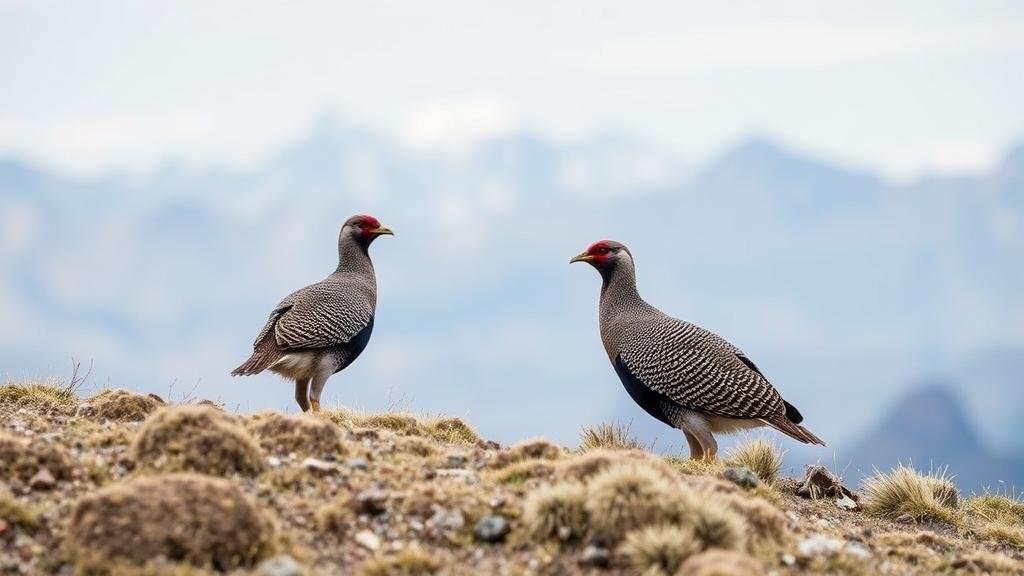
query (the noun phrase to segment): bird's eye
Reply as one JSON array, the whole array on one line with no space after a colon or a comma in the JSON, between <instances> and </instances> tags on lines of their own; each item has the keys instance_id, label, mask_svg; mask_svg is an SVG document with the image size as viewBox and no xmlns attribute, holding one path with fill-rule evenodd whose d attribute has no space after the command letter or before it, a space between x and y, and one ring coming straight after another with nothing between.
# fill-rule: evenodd
<instances>
[{"instance_id":1,"label":"bird's eye","mask_svg":"<svg viewBox=\"0 0 1024 576\"><path fill-rule=\"evenodd\" d=\"M600 254L607 254L609 251L610 250L606 247L601 247L596 251Z\"/></svg>"}]
</instances>

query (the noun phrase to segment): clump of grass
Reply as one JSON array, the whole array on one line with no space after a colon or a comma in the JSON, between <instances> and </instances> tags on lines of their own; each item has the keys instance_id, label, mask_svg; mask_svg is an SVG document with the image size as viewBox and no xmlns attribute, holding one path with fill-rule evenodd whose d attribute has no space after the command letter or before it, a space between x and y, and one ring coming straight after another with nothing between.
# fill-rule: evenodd
<instances>
[{"instance_id":1,"label":"clump of grass","mask_svg":"<svg viewBox=\"0 0 1024 576\"><path fill-rule=\"evenodd\" d=\"M241 474L256 475L264 468L262 451L246 430L239 425L236 419L218 410L202 406L182 406L163 408L144 422L130 448L129 454L140 467L163 471L192 471L215 475Z\"/></svg>"},{"instance_id":2,"label":"clump of grass","mask_svg":"<svg viewBox=\"0 0 1024 576\"><path fill-rule=\"evenodd\" d=\"M1017 525L1024 526L1024 502L1007 496L989 492L969 499L964 502L964 507L972 517L979 517L988 522L999 522L1010 525Z\"/></svg>"},{"instance_id":3,"label":"clump of grass","mask_svg":"<svg viewBox=\"0 0 1024 576\"><path fill-rule=\"evenodd\" d=\"M439 451L434 444L418 437L397 437L395 443L396 450L402 452L411 454L421 457L429 457L437 455Z\"/></svg>"},{"instance_id":4,"label":"clump of grass","mask_svg":"<svg viewBox=\"0 0 1024 576\"><path fill-rule=\"evenodd\" d=\"M648 450L652 447L644 443L629 434L629 425L625 426L614 423L602 423L597 425L584 427L580 433L581 443L579 448L581 452L585 452L598 449L617 450Z\"/></svg>"},{"instance_id":5,"label":"clump of grass","mask_svg":"<svg viewBox=\"0 0 1024 576\"><path fill-rule=\"evenodd\" d=\"M596 534L610 542L617 542L628 532L648 525L677 522L681 519L690 493L684 493L681 486L674 485L663 476L650 468L642 466L620 466L609 469L594 476L589 484L586 508L593 528Z\"/></svg>"},{"instance_id":6,"label":"clump of grass","mask_svg":"<svg viewBox=\"0 0 1024 576\"><path fill-rule=\"evenodd\" d=\"M550 461L538 459L530 459L519 461L495 471L492 476L497 482L505 484L520 484L530 479L543 478L547 478L553 476L555 472L555 467Z\"/></svg>"},{"instance_id":7,"label":"clump of grass","mask_svg":"<svg viewBox=\"0 0 1024 576\"><path fill-rule=\"evenodd\" d=\"M541 438L536 438L523 441L516 444L505 451L498 454L493 461L493 466L497 468L505 467L526 460L556 460L562 457L565 451L559 446Z\"/></svg>"},{"instance_id":8,"label":"clump of grass","mask_svg":"<svg viewBox=\"0 0 1024 576\"><path fill-rule=\"evenodd\" d=\"M959 506L960 498L960 494L958 489L952 481L951 477L946 475L945 469L934 475L930 474L925 477L932 493L939 504L946 508L954 509Z\"/></svg>"},{"instance_id":9,"label":"clump of grass","mask_svg":"<svg viewBox=\"0 0 1024 576\"><path fill-rule=\"evenodd\" d=\"M692 498L687 513L686 523L692 527L694 536L701 544L703 549L710 549L714 548L732 550L742 550L746 544L747 524L742 517L715 499L708 499Z\"/></svg>"},{"instance_id":10,"label":"clump of grass","mask_svg":"<svg viewBox=\"0 0 1024 576\"><path fill-rule=\"evenodd\" d=\"M419 576L436 573L440 568L440 562L420 547L412 545L395 554L381 558L371 559L363 565L361 572L363 576Z\"/></svg>"},{"instance_id":11,"label":"clump of grass","mask_svg":"<svg viewBox=\"0 0 1024 576\"><path fill-rule=\"evenodd\" d=\"M973 531L982 539L1004 544L1015 546L1024 546L1024 529L1016 526L997 521L995 522L988 522L983 524Z\"/></svg>"},{"instance_id":12,"label":"clump of grass","mask_svg":"<svg viewBox=\"0 0 1024 576\"><path fill-rule=\"evenodd\" d=\"M107 487L81 497L72 511L65 545L68 556L78 573L102 574L113 561L142 566L154 558L163 557L176 562L223 571L251 567L274 552L276 529L272 520L246 497L238 485L222 479L193 474L171 474L155 476L143 476Z\"/></svg>"},{"instance_id":13,"label":"clump of grass","mask_svg":"<svg viewBox=\"0 0 1024 576\"><path fill-rule=\"evenodd\" d=\"M49 443L33 438L21 438L0 431L0 478L5 481L26 483L38 472L42 469L48 470L56 479L63 480L70 478L72 467L72 460L67 450L61 446Z\"/></svg>"},{"instance_id":14,"label":"clump of grass","mask_svg":"<svg viewBox=\"0 0 1024 576\"><path fill-rule=\"evenodd\" d=\"M349 502L347 497L335 499L319 510L317 517L317 521L322 531L340 536L346 535L349 531L355 519Z\"/></svg>"},{"instance_id":15,"label":"clump of grass","mask_svg":"<svg viewBox=\"0 0 1024 576\"><path fill-rule=\"evenodd\" d=\"M745 553L729 550L711 550L691 556L682 566L678 573L688 576L762 576L766 573L757 560Z\"/></svg>"},{"instance_id":16,"label":"clump of grass","mask_svg":"<svg viewBox=\"0 0 1024 576\"><path fill-rule=\"evenodd\" d=\"M0 407L14 409L25 408L40 411L57 411L63 413L69 413L77 407L78 399L72 386L62 385L55 382L43 383L34 382L17 384L11 381L0 386Z\"/></svg>"},{"instance_id":17,"label":"clump of grass","mask_svg":"<svg viewBox=\"0 0 1024 576\"><path fill-rule=\"evenodd\" d=\"M783 463L783 453L779 444L763 437L747 440L732 447L726 454L725 463L729 466L746 466L766 484L772 485L777 481L779 472Z\"/></svg>"},{"instance_id":18,"label":"clump of grass","mask_svg":"<svg viewBox=\"0 0 1024 576\"><path fill-rule=\"evenodd\" d=\"M523 521L529 533L535 538L541 540L557 539L564 540L580 539L586 533L588 525L588 515L586 509L587 492L584 485L573 481L539 487L528 494L523 505Z\"/></svg>"},{"instance_id":19,"label":"clump of grass","mask_svg":"<svg viewBox=\"0 0 1024 576\"><path fill-rule=\"evenodd\" d=\"M154 395L145 395L121 389L108 389L90 398L82 408L82 415L94 418L126 422L141 421L164 405L164 401Z\"/></svg>"},{"instance_id":20,"label":"clump of grass","mask_svg":"<svg viewBox=\"0 0 1024 576\"><path fill-rule=\"evenodd\" d=\"M454 444L463 444L470 445L475 444L481 439L474 429L461 419L453 417L439 417L423 422L424 430L427 436L439 441Z\"/></svg>"},{"instance_id":21,"label":"clump of grass","mask_svg":"<svg viewBox=\"0 0 1024 576\"><path fill-rule=\"evenodd\" d=\"M983 550L976 550L962 555L948 556L937 566L936 573L970 573L1018 575L1024 572L1024 562L1013 559L1004 554L999 554Z\"/></svg>"},{"instance_id":22,"label":"clump of grass","mask_svg":"<svg viewBox=\"0 0 1024 576\"><path fill-rule=\"evenodd\" d=\"M665 461L678 473L694 476L720 476L726 467L722 459L699 459L670 457Z\"/></svg>"},{"instance_id":23,"label":"clump of grass","mask_svg":"<svg viewBox=\"0 0 1024 576\"><path fill-rule=\"evenodd\" d=\"M696 540L692 528L673 525L661 525L659 526L649 526L629 533L618 549L618 553L626 560L633 573L645 576L672 576L689 557L700 551L702 545Z\"/></svg>"},{"instance_id":24,"label":"clump of grass","mask_svg":"<svg viewBox=\"0 0 1024 576\"><path fill-rule=\"evenodd\" d=\"M746 520L748 534L755 543L766 542L781 544L787 541L789 537L788 520L780 510L762 498L758 497L750 497L738 494L721 494L716 497L720 503L741 516Z\"/></svg>"},{"instance_id":25,"label":"clump of grass","mask_svg":"<svg viewBox=\"0 0 1024 576\"><path fill-rule=\"evenodd\" d=\"M4 490L0 492L0 520L17 527L28 530L33 530L40 525L40 520L38 514L26 504L24 504L15 499L8 491Z\"/></svg>"},{"instance_id":26,"label":"clump of grass","mask_svg":"<svg viewBox=\"0 0 1024 576\"><path fill-rule=\"evenodd\" d=\"M560 464L558 472L560 476L574 479L585 482L595 475L614 466L630 464L644 466L652 469L669 479L675 478L677 474L676 470L664 460L649 453L635 450L617 450L595 449L580 455L574 456Z\"/></svg>"},{"instance_id":27,"label":"clump of grass","mask_svg":"<svg viewBox=\"0 0 1024 576\"><path fill-rule=\"evenodd\" d=\"M274 412L255 415L250 422L250 427L260 445L270 453L285 455L292 454L329 459L335 459L346 455L348 451L339 429L329 421L310 415L304 414L289 416Z\"/></svg>"},{"instance_id":28,"label":"clump of grass","mask_svg":"<svg viewBox=\"0 0 1024 576\"><path fill-rule=\"evenodd\" d=\"M945 476L930 476L924 475L907 466L900 465L889 473L878 472L864 481L865 497L861 503L867 513L882 518L894 519L906 514L920 521L926 520L948 524L957 524L959 520L957 510L944 506L940 497L936 495L937 480L946 480Z\"/></svg>"}]
</instances>

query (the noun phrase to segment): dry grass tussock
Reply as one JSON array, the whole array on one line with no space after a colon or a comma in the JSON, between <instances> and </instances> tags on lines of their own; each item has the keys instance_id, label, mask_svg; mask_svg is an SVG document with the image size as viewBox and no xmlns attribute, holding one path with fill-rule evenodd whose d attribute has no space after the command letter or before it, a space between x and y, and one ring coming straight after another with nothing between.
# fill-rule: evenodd
<instances>
[{"instance_id":1,"label":"dry grass tussock","mask_svg":"<svg viewBox=\"0 0 1024 576\"><path fill-rule=\"evenodd\" d=\"M0 479L14 483L26 483L38 472L43 469L48 470L57 480L64 480L70 478L72 467L72 460L67 450L60 445L52 444L36 438L21 438L0 431Z\"/></svg>"},{"instance_id":2,"label":"dry grass tussock","mask_svg":"<svg viewBox=\"0 0 1024 576\"><path fill-rule=\"evenodd\" d=\"M729 449L725 457L725 465L730 466L744 466L748 468L758 476L762 482L771 485L775 484L783 463L783 452L780 444L765 438L753 438L740 443Z\"/></svg>"},{"instance_id":3,"label":"dry grass tussock","mask_svg":"<svg viewBox=\"0 0 1024 576\"><path fill-rule=\"evenodd\" d=\"M282 455L295 454L299 456L310 456L323 459L337 459L347 454L348 449L343 439L341 430L330 422L312 415L302 414L289 416L274 412L255 414L249 421L249 427L259 443L268 453Z\"/></svg>"},{"instance_id":4,"label":"dry grass tussock","mask_svg":"<svg viewBox=\"0 0 1024 576\"><path fill-rule=\"evenodd\" d=\"M14 497L15 496L5 489L0 489L0 519L12 525L29 530L33 530L40 526L40 519L38 514L28 503L20 501Z\"/></svg>"},{"instance_id":5,"label":"dry grass tussock","mask_svg":"<svg viewBox=\"0 0 1024 576\"><path fill-rule=\"evenodd\" d=\"M419 546L412 545L394 554L369 560L362 566L361 571L362 576L422 576L436 573L441 567L441 563Z\"/></svg>"},{"instance_id":6,"label":"dry grass tussock","mask_svg":"<svg viewBox=\"0 0 1024 576\"><path fill-rule=\"evenodd\" d=\"M684 563L678 573L682 576L763 576L766 572L758 561L754 558L741 552L728 550L710 550L691 557Z\"/></svg>"},{"instance_id":7,"label":"dry grass tussock","mask_svg":"<svg viewBox=\"0 0 1024 576\"><path fill-rule=\"evenodd\" d=\"M593 476L614 466L630 464L641 465L654 470L661 474L667 479L674 479L678 474L677 470L665 460L648 452L637 450L616 450L596 449L572 457L559 463L557 473L559 477L574 479L580 481L587 481Z\"/></svg>"},{"instance_id":8,"label":"dry grass tussock","mask_svg":"<svg viewBox=\"0 0 1024 576\"><path fill-rule=\"evenodd\" d=\"M878 472L864 481L864 497L861 504L868 514L893 520L906 514L918 521L929 521L955 525L960 523L961 516L957 507L948 504L955 501L949 493L952 485L941 471L935 476L922 474L907 466L901 465L887 473Z\"/></svg>"},{"instance_id":9,"label":"dry grass tussock","mask_svg":"<svg viewBox=\"0 0 1024 576\"><path fill-rule=\"evenodd\" d=\"M90 398L82 407L82 414L92 418L128 422L144 420L148 416L165 405L164 401L156 395L148 394L141 394L121 389L108 389Z\"/></svg>"},{"instance_id":10,"label":"dry grass tussock","mask_svg":"<svg viewBox=\"0 0 1024 576\"><path fill-rule=\"evenodd\" d=\"M337 408L323 411L322 417L346 428L384 429L405 436L419 436L450 444L472 445L482 441L475 430L461 419L454 417L422 417L406 412L367 413L347 408Z\"/></svg>"},{"instance_id":11,"label":"dry grass tussock","mask_svg":"<svg viewBox=\"0 0 1024 576\"><path fill-rule=\"evenodd\" d=\"M0 413L13 412L20 408L27 408L39 411L54 411L66 413L73 412L78 404L78 399L74 391L74 387L69 385L63 385L55 381L44 383L33 382L29 383L18 383L8 382L0 386Z\"/></svg>"},{"instance_id":12,"label":"dry grass tussock","mask_svg":"<svg viewBox=\"0 0 1024 576\"><path fill-rule=\"evenodd\" d=\"M582 538L586 534L588 523L588 515L586 509L587 490L583 484L575 482L565 482L538 488L529 494L523 504L523 522L531 536L540 541L552 539L569 540Z\"/></svg>"},{"instance_id":13,"label":"dry grass tussock","mask_svg":"<svg viewBox=\"0 0 1024 576\"><path fill-rule=\"evenodd\" d=\"M190 473L143 477L112 485L82 497L75 506L70 518L65 550L70 562L83 574L112 574L111 567L120 562L141 566L154 558L163 557L175 562L224 571L251 566L274 551L276 531L273 520L250 501L236 483Z\"/></svg>"},{"instance_id":14,"label":"dry grass tussock","mask_svg":"<svg viewBox=\"0 0 1024 576\"><path fill-rule=\"evenodd\" d=\"M263 468L263 453L247 431L239 424L238 419L216 409L204 406L164 407L146 420L136 435L130 449L130 456L139 468L161 471L192 471L215 475L243 474L248 475L258 474Z\"/></svg>"},{"instance_id":15,"label":"dry grass tussock","mask_svg":"<svg viewBox=\"0 0 1024 576\"><path fill-rule=\"evenodd\" d=\"M659 525L646 527L629 533L617 550L633 573L645 576L672 576L689 557L701 550L700 543L696 540L692 528L674 525Z\"/></svg>"},{"instance_id":16,"label":"dry grass tussock","mask_svg":"<svg viewBox=\"0 0 1024 576\"><path fill-rule=\"evenodd\" d=\"M582 429L580 435L580 451L585 452L598 449L615 450L649 450L653 447L644 443L629 434L629 427L614 423L603 423L592 426L587 426Z\"/></svg>"},{"instance_id":17,"label":"dry grass tussock","mask_svg":"<svg viewBox=\"0 0 1024 576\"><path fill-rule=\"evenodd\" d=\"M513 445L506 450L498 454L492 461L492 467L501 468L517 463L530 460L557 460L565 456L565 449L542 438L535 438L522 441Z\"/></svg>"},{"instance_id":18,"label":"dry grass tussock","mask_svg":"<svg viewBox=\"0 0 1024 576\"><path fill-rule=\"evenodd\" d=\"M656 471L645 466L628 465L611 468L594 476L589 482L586 507L590 520L591 527L597 536L607 541L616 542L631 530L654 524L678 523L683 519L684 509L692 498L691 494L683 491L681 485L674 484Z\"/></svg>"}]
</instances>

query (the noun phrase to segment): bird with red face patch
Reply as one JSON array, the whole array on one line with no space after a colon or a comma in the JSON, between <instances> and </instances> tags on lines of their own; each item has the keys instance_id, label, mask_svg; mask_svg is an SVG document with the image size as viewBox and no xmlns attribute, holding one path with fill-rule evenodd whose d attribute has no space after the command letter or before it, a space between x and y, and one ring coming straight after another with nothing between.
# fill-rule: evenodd
<instances>
[{"instance_id":1,"label":"bird with red face patch","mask_svg":"<svg viewBox=\"0 0 1024 576\"><path fill-rule=\"evenodd\" d=\"M367 346L373 327L377 292L374 268L368 253L369 246L377 237L394 234L371 215L356 215L346 220L341 229L338 242L339 261L336 270L324 279L290 294L273 309L254 343L254 352L248 360L232 372L233 376L253 375L268 369L295 381L295 399L303 411L319 411L321 394L328 378L351 364Z\"/></svg>"},{"instance_id":2,"label":"bird with red face patch","mask_svg":"<svg viewBox=\"0 0 1024 576\"><path fill-rule=\"evenodd\" d=\"M770 426L803 443L825 445L823 441L800 424L803 419L799 411L785 400L759 369L741 350L714 333L687 322L668 316L643 300L637 291L634 259L628 248L619 242L603 239L569 261L590 263L600 274L602 279L599 308L601 338L610 361L628 393L648 414L684 433L693 459L714 458L717 452L716 434L763 426Z\"/></svg>"}]
</instances>

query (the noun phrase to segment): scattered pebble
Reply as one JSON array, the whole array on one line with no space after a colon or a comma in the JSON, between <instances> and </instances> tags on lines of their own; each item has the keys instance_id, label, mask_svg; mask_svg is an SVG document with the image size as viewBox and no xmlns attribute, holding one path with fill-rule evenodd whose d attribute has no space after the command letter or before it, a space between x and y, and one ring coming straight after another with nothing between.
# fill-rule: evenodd
<instances>
[{"instance_id":1,"label":"scattered pebble","mask_svg":"<svg viewBox=\"0 0 1024 576\"><path fill-rule=\"evenodd\" d=\"M611 554L608 549L590 543L582 552L577 561L578 565L585 567L592 567L605 568L610 566Z\"/></svg>"},{"instance_id":2,"label":"scattered pebble","mask_svg":"<svg viewBox=\"0 0 1024 576\"><path fill-rule=\"evenodd\" d=\"M461 510L455 509L446 509L438 506L428 523L443 530L456 531L461 530L465 524L465 519Z\"/></svg>"},{"instance_id":3,"label":"scattered pebble","mask_svg":"<svg viewBox=\"0 0 1024 576\"><path fill-rule=\"evenodd\" d=\"M337 464L311 457L307 457L302 462L302 466L310 470L317 472L330 472L337 469Z\"/></svg>"},{"instance_id":4,"label":"scattered pebble","mask_svg":"<svg viewBox=\"0 0 1024 576\"><path fill-rule=\"evenodd\" d=\"M281 466L282 462L280 458L276 456L271 456L266 459L267 464L272 468L277 468Z\"/></svg>"},{"instance_id":5,"label":"scattered pebble","mask_svg":"<svg viewBox=\"0 0 1024 576\"><path fill-rule=\"evenodd\" d=\"M301 576L304 572L295 559L288 555L278 555L263 561L257 568L257 574L260 576Z\"/></svg>"},{"instance_id":6,"label":"scattered pebble","mask_svg":"<svg viewBox=\"0 0 1024 576\"><path fill-rule=\"evenodd\" d=\"M796 558L792 554L785 552L779 553L779 559L780 563L786 566L792 566L796 563Z\"/></svg>"},{"instance_id":7,"label":"scattered pebble","mask_svg":"<svg viewBox=\"0 0 1024 576\"><path fill-rule=\"evenodd\" d=\"M52 473L47 468L41 468L29 481L30 488L35 491L52 490L56 484L56 480Z\"/></svg>"},{"instance_id":8,"label":"scattered pebble","mask_svg":"<svg viewBox=\"0 0 1024 576\"><path fill-rule=\"evenodd\" d=\"M357 533L354 537L355 542L367 549L371 551L376 551L380 548L381 544L380 538L375 534L372 531L364 529Z\"/></svg>"},{"instance_id":9,"label":"scattered pebble","mask_svg":"<svg viewBox=\"0 0 1024 576\"><path fill-rule=\"evenodd\" d=\"M447 456L445 468L452 469L464 468L467 464L468 460L467 456L463 454L450 454Z\"/></svg>"},{"instance_id":10,"label":"scattered pebble","mask_svg":"<svg viewBox=\"0 0 1024 576\"><path fill-rule=\"evenodd\" d=\"M502 515L485 515L476 524L474 528L474 535L477 540L484 542L494 543L504 541L510 529L508 521Z\"/></svg>"},{"instance_id":11,"label":"scattered pebble","mask_svg":"<svg viewBox=\"0 0 1024 576\"><path fill-rule=\"evenodd\" d=\"M902 514L895 519L895 523L902 524L908 525L917 523L914 517L909 514Z\"/></svg>"},{"instance_id":12,"label":"scattered pebble","mask_svg":"<svg viewBox=\"0 0 1024 576\"><path fill-rule=\"evenodd\" d=\"M350 505L353 511L360 514L378 515L386 511L386 506L389 494L379 489L368 489L360 492L350 501Z\"/></svg>"},{"instance_id":13,"label":"scattered pebble","mask_svg":"<svg viewBox=\"0 0 1024 576\"><path fill-rule=\"evenodd\" d=\"M834 555L842 550L844 545L842 541L819 533L808 536L797 543L797 553L801 558L810 559L818 557Z\"/></svg>"},{"instance_id":14,"label":"scattered pebble","mask_svg":"<svg viewBox=\"0 0 1024 576\"><path fill-rule=\"evenodd\" d=\"M723 473L724 478L746 489L752 489L757 488L760 484L760 479L747 466L727 467Z\"/></svg>"},{"instance_id":15,"label":"scattered pebble","mask_svg":"<svg viewBox=\"0 0 1024 576\"><path fill-rule=\"evenodd\" d=\"M368 470L368 462L366 458L362 457L355 457L346 460L345 465L349 468L357 470Z\"/></svg>"},{"instance_id":16,"label":"scattered pebble","mask_svg":"<svg viewBox=\"0 0 1024 576\"><path fill-rule=\"evenodd\" d=\"M860 509L858 503L853 500L849 497L844 495L835 500L837 506L842 509L852 511L856 511Z\"/></svg>"}]
</instances>

